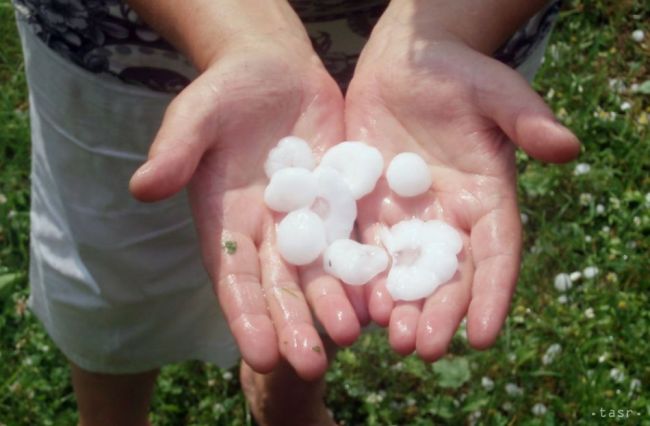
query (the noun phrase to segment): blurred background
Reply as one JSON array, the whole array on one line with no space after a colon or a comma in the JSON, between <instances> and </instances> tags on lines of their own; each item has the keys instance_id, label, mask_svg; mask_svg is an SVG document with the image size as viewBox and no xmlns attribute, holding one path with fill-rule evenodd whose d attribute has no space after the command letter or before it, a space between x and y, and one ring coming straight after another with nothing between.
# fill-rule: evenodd
<instances>
[{"instance_id":1,"label":"blurred background","mask_svg":"<svg viewBox=\"0 0 650 426\"><path fill-rule=\"evenodd\" d=\"M579 160L562 166L547 166L518 153L519 197L525 231L525 249L521 276L509 318L495 347L481 353L469 348L463 327L457 332L447 357L430 366L413 357L400 358L391 351L381 330L364 335L353 347L340 351L328 374L328 404L341 425L386 425L479 424L496 425L613 424L650 425L650 61L650 4L645 1L565 1L534 87L584 143ZM28 104L23 66L10 0L0 0L0 425L73 425L77 422L74 399L65 360L26 307L29 230L29 175L30 157ZM254 425L239 390L237 369L221 370L212 366L191 362L164 368L154 397L152 420L154 425Z\"/></svg>"}]
</instances>

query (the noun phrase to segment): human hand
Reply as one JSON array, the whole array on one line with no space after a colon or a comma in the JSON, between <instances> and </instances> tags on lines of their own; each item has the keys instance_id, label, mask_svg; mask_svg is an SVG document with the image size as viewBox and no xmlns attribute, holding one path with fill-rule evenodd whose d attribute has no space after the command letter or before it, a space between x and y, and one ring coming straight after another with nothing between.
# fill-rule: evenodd
<instances>
[{"instance_id":1,"label":"human hand","mask_svg":"<svg viewBox=\"0 0 650 426\"><path fill-rule=\"evenodd\" d=\"M283 355L302 378L311 379L323 374L327 366L325 349L312 321L309 304L333 341L341 346L351 344L360 333L360 324L350 300L358 300L357 306L364 306L361 294L357 298L348 290L351 299L338 281L326 275L318 263L298 268L288 264L279 256L275 243L275 226L279 217L264 206L263 195L266 179L263 165L269 151L283 135L297 135L311 142L314 150L320 153L343 138L343 100L339 88L327 73L308 43L280 36L252 38L220 50L220 57L174 100L167 110L161 127L151 147L148 160L131 180L131 191L139 200L152 201L164 199L176 193L189 183L190 202L200 240L205 265L212 280L224 313L244 359L251 367L260 372L269 372Z\"/></svg>"},{"instance_id":2,"label":"human hand","mask_svg":"<svg viewBox=\"0 0 650 426\"><path fill-rule=\"evenodd\" d=\"M516 196L516 173L513 142L536 159L552 162L564 162L576 157L580 144L569 130L557 123L551 111L521 76L505 65L469 47L462 39L443 31L435 31L422 38L417 29L401 20L381 18L363 52L346 97L346 130L348 139L364 140L381 150L387 162L397 153L409 151L418 153L429 163L434 183L426 194L408 200L391 193L384 178L380 180L374 193L359 201L358 224L363 241L378 243L380 228L413 217L445 220L461 232L465 245L459 256L459 270L452 280L425 300L414 302L394 302L385 287L385 275L375 280L368 287L366 297L371 318L382 326L388 326L390 344L398 353L407 354L416 351L422 359L434 361L444 355L451 339L461 320L466 316L469 343L477 348L485 348L493 343L504 321L517 279L520 264L521 228Z\"/></svg>"}]
</instances>

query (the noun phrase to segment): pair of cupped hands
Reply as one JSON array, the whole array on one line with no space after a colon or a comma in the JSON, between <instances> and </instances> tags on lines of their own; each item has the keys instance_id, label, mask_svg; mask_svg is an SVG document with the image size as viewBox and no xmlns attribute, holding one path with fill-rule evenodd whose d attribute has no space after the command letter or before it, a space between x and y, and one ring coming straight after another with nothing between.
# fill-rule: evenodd
<instances>
[{"instance_id":1,"label":"pair of cupped hands","mask_svg":"<svg viewBox=\"0 0 650 426\"><path fill-rule=\"evenodd\" d=\"M521 230L516 194L515 144L540 161L563 162L576 157L580 144L569 130L558 124L549 108L516 71L480 52L448 33L433 40L417 40L410 31L384 26L379 22L363 51L345 99L305 37L247 35L240 40L233 39L195 81L172 101L150 150L149 159L133 177L130 190L141 201L157 201L171 196L187 186L204 260L223 311L245 361L258 372L269 372L283 356L305 380L320 377L327 369L327 356L312 313L337 346L351 345L370 321L388 328L390 345L400 354L416 353L429 362L443 356L459 324L466 317L469 344L480 349L492 345L505 319L517 279L520 262ZM413 217L444 220L460 231L465 245L459 256L459 269L453 279L424 301L395 303L385 289L385 274L364 287L348 287L324 272L319 261L301 268L284 263L275 245L275 228L281 216L269 210L262 201L266 180L263 165L268 153L283 136L296 135L308 140L317 156L343 140L361 140L379 149L387 162L399 152L417 152L430 164L434 186L425 194L408 200L391 193L383 177L372 193L358 201L357 238L364 243L377 244L379 229Z\"/></svg>"}]
</instances>

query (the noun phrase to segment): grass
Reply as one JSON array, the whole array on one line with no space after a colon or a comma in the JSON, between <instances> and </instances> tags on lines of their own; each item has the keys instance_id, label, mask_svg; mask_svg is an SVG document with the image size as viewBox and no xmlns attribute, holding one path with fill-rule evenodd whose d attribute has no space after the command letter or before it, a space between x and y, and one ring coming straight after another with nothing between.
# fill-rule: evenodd
<instances>
[{"instance_id":1,"label":"grass","mask_svg":"<svg viewBox=\"0 0 650 426\"><path fill-rule=\"evenodd\" d=\"M574 174L575 163L562 166L545 166L518 153L520 206L529 220L525 226L525 250L521 278L508 321L495 347L482 353L469 349L461 329L452 343L449 356L430 366L412 357L400 358L390 351L381 332L364 335L352 348L340 352L327 376L329 385L328 404L342 425L512 424L541 425L650 424L650 303L650 135L650 12L642 1L571 1L566 3L535 87L585 144L579 162L591 165L588 174ZM27 292L29 184L28 106L20 52L8 0L0 2L0 425L75 425L75 406L65 361L25 306ZM153 422L158 425L232 425L253 424L239 390L236 373L193 362L165 367L160 378L153 404ZM599 273L593 278L579 278L568 292L558 292L553 285L555 274L582 271L586 266L598 266ZM632 30L645 29L646 41L638 44L630 38Z\"/></svg>"}]
</instances>

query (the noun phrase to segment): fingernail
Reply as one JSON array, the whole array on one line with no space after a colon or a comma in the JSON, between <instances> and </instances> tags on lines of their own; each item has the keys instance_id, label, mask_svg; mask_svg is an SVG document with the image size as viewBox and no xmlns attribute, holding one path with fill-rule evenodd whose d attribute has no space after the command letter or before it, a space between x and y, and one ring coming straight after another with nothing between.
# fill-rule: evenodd
<instances>
[{"instance_id":1,"label":"fingernail","mask_svg":"<svg viewBox=\"0 0 650 426\"><path fill-rule=\"evenodd\" d=\"M153 168L151 163L150 162L146 162L136 171L134 175L137 176L142 176L148 174Z\"/></svg>"}]
</instances>

